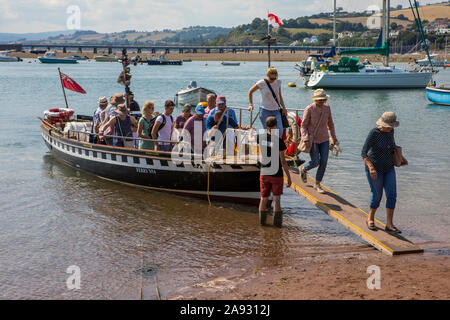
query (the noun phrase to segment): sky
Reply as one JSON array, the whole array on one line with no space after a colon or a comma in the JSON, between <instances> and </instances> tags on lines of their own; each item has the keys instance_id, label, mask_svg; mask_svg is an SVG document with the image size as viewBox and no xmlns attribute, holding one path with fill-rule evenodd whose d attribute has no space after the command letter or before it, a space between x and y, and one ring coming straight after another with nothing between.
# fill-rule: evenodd
<instances>
[{"instance_id":1,"label":"sky","mask_svg":"<svg viewBox=\"0 0 450 320\"><path fill-rule=\"evenodd\" d=\"M333 0L184 0L68 0L0 0L0 33L30 33L67 30L72 28L86 30L94 30L98 32L118 32L127 30L150 31L168 29L178 29L191 26L212 26L231 27L249 23L256 17L266 18L268 10L283 19L295 18L322 12L331 12L333 8ZM362 11L374 5L382 7L382 0L337 0L337 6L342 7L346 11ZM391 8L401 4L405 7L409 7L408 0L391 0ZM442 2L442 0L421 0L421 4Z\"/></svg>"}]
</instances>

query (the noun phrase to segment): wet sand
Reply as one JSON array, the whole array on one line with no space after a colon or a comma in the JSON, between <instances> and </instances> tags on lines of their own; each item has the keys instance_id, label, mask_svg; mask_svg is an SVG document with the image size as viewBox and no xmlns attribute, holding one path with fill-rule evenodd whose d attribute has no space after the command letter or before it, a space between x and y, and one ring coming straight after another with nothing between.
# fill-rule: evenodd
<instances>
[{"instance_id":1,"label":"wet sand","mask_svg":"<svg viewBox=\"0 0 450 320\"><path fill-rule=\"evenodd\" d=\"M380 299L395 300L450 299L450 257L447 250L446 255L439 256L434 253L430 253L392 257L376 252L369 254L356 254L332 257L293 258L287 266L277 267L263 267L250 270L242 270L241 274L229 275L191 286L179 292L171 299L230 300L314 300L318 299L355 300L376 300ZM377 265L380 269L380 289L368 290L367 281L373 272L367 273L368 266Z\"/></svg>"},{"instance_id":2,"label":"wet sand","mask_svg":"<svg viewBox=\"0 0 450 320\"><path fill-rule=\"evenodd\" d=\"M249 61L267 61L267 50L263 53L252 52L248 53L239 52L237 53L209 53L185 53L181 54L175 53L171 53L164 56L169 60L186 60L190 59L196 61L238 61L242 62ZM272 50L271 55L271 61L287 61L298 62L307 58L308 54L302 51L302 52L293 53L282 51L275 53ZM424 58L425 54L421 55L417 55L407 54L403 55L397 54L393 54L389 57L391 62L414 62L414 59L420 59ZM86 56L90 59L103 54L108 55L107 51L100 51L96 54L87 51L82 53L76 52L66 52L68 53L57 52L57 58L69 57L75 54L81 56ZM21 58L32 58L36 59L43 54L38 55L27 52L23 53L19 52L14 52L9 55L18 56ZM368 56L358 56L362 62L366 59L372 62L381 62L383 57L376 55L370 55ZM157 58L160 53L152 54L144 52L138 55L143 59L152 58ZM129 57L133 57L137 55L133 50L129 50ZM121 52L116 52L108 56L120 56ZM437 59L444 59L444 55L440 54ZM311 54L316 54L316 51L311 51Z\"/></svg>"}]
</instances>

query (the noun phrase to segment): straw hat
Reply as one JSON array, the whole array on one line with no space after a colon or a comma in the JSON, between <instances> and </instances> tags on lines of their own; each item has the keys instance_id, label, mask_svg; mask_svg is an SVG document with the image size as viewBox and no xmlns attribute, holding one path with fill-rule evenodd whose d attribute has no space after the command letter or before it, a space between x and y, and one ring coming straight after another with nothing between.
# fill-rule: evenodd
<instances>
[{"instance_id":1,"label":"straw hat","mask_svg":"<svg viewBox=\"0 0 450 320\"><path fill-rule=\"evenodd\" d=\"M312 99L315 100L325 100L329 99L330 96L326 94L324 90L322 89L317 89L316 91L315 89Z\"/></svg>"},{"instance_id":2,"label":"straw hat","mask_svg":"<svg viewBox=\"0 0 450 320\"><path fill-rule=\"evenodd\" d=\"M399 125L399 121L397 121L397 117L395 113L393 112L384 112L382 116L377 120L376 124L379 126L392 128L400 126Z\"/></svg>"},{"instance_id":3,"label":"straw hat","mask_svg":"<svg viewBox=\"0 0 450 320\"><path fill-rule=\"evenodd\" d=\"M111 97L110 102L110 103L115 105L122 104L125 102L123 95L124 94L119 93L115 93L117 94L113 94L115 95Z\"/></svg>"},{"instance_id":4,"label":"straw hat","mask_svg":"<svg viewBox=\"0 0 450 320\"><path fill-rule=\"evenodd\" d=\"M106 104L108 103L108 102L107 98L105 96L101 96L100 98L99 96L98 103L99 104L103 104L101 105Z\"/></svg>"}]
</instances>

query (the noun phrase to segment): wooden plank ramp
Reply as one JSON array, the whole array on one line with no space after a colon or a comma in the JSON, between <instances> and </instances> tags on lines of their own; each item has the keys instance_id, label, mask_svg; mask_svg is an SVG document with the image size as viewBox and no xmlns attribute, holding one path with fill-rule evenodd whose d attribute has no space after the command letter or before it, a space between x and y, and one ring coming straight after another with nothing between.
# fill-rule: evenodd
<instances>
[{"instance_id":1,"label":"wooden plank ramp","mask_svg":"<svg viewBox=\"0 0 450 320\"><path fill-rule=\"evenodd\" d=\"M395 255L415 253L422 253L423 249L405 238L401 235L387 232L384 230L385 226L381 221L375 220L376 231L369 230L366 224L368 214L361 209L355 206L324 185L321 186L325 190L324 194L319 193L313 187L316 181L312 177L308 176L306 184L302 180L298 168L289 168L292 181L291 189L292 189L351 231L377 249L390 255ZM287 181L285 176L285 182Z\"/></svg>"}]
</instances>

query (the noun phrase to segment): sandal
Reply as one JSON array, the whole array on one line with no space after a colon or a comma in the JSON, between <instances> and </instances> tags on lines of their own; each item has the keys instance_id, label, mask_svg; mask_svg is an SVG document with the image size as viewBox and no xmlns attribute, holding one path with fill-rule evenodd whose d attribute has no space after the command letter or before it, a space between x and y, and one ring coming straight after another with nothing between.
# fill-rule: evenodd
<instances>
[{"instance_id":1,"label":"sandal","mask_svg":"<svg viewBox=\"0 0 450 320\"><path fill-rule=\"evenodd\" d=\"M369 229L373 231L376 231L377 229L374 222L372 221L369 223L366 219L366 224L368 228Z\"/></svg>"},{"instance_id":2,"label":"sandal","mask_svg":"<svg viewBox=\"0 0 450 320\"><path fill-rule=\"evenodd\" d=\"M394 226L392 229L387 227L386 225L385 230L386 232L390 232L400 234L402 233L399 229Z\"/></svg>"}]
</instances>

